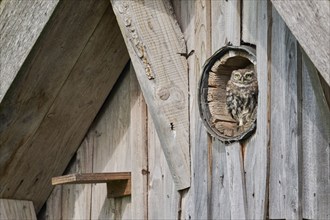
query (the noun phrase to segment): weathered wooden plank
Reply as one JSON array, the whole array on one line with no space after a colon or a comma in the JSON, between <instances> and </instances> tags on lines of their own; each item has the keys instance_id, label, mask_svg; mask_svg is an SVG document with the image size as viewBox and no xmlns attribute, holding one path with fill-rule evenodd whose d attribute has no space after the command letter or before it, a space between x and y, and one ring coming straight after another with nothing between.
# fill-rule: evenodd
<instances>
[{"instance_id":1,"label":"weathered wooden plank","mask_svg":"<svg viewBox=\"0 0 330 220\"><path fill-rule=\"evenodd\" d=\"M62 186L55 186L51 194L48 198L42 209L39 212L37 216L37 219L41 220L60 219L62 218Z\"/></svg>"},{"instance_id":2,"label":"weathered wooden plank","mask_svg":"<svg viewBox=\"0 0 330 220\"><path fill-rule=\"evenodd\" d=\"M274 219L274 218L297 219L301 219L301 199L299 195L299 158L300 150L298 121L299 117L298 96L298 84L297 80L299 72L297 48L297 44L296 40L281 18L274 9L272 12L273 23L272 30L272 45L271 91L271 131L270 167L269 218Z\"/></svg>"},{"instance_id":3,"label":"weathered wooden plank","mask_svg":"<svg viewBox=\"0 0 330 220\"><path fill-rule=\"evenodd\" d=\"M151 115L154 121L159 138L175 183L178 190L186 188L190 186L189 140L188 108L188 87L187 64L186 59L179 55L186 49L182 33L173 15L173 11L168 0L158 1L149 0L145 1L123 1L111 0L122 33L125 38L127 47L139 82Z\"/></svg>"},{"instance_id":4,"label":"weathered wooden plank","mask_svg":"<svg viewBox=\"0 0 330 220\"><path fill-rule=\"evenodd\" d=\"M207 153L206 149L207 145L207 135L206 131L203 127L202 123L199 119L198 107L197 102L196 95L200 74L199 70L195 71L196 63L196 48L199 52L204 49L201 45L209 44L209 41L195 42L196 37L195 32L200 34L205 32L203 24L200 25L199 29L195 29L196 27L197 20L204 19L197 11L196 8L203 8L205 3L202 1L191 1L181 0L177 1L172 1L176 16L183 32L187 47L187 54L192 54L187 57L189 81L189 100L190 104L189 108L190 114L189 120L190 126L190 140L191 170L192 176L190 189L181 193L181 213L178 218L183 219L200 218L197 216L207 216L205 210L207 209L205 197L207 198L204 193L207 193L207 186L205 181L207 177L205 172L207 167L202 168L202 164L206 164ZM197 21L201 23L205 21ZM201 197L197 198L199 194ZM201 159L195 159L199 157Z\"/></svg>"},{"instance_id":5,"label":"weathered wooden plank","mask_svg":"<svg viewBox=\"0 0 330 220\"><path fill-rule=\"evenodd\" d=\"M68 76L91 35L104 12L108 4L102 1L97 4L90 1L79 2L79 5L71 1L67 1L59 4L34 48L16 78L14 83L8 91L5 99L1 102L0 109L0 152L1 156L0 165L0 175L3 175L8 163L20 146L24 145L28 141L39 126Z\"/></svg>"},{"instance_id":6,"label":"weathered wooden plank","mask_svg":"<svg viewBox=\"0 0 330 220\"><path fill-rule=\"evenodd\" d=\"M132 174L132 185L131 206L132 216L136 219L147 219L148 215L148 206L147 202L148 188L148 149L147 142L148 138L147 133L147 107L145 102L133 68L132 64L130 64L130 116L131 120L130 125L130 137L131 155L135 155L131 162L132 166L131 170Z\"/></svg>"},{"instance_id":7,"label":"weathered wooden plank","mask_svg":"<svg viewBox=\"0 0 330 220\"><path fill-rule=\"evenodd\" d=\"M216 139L213 139L212 144L212 152L211 157L212 161L211 172L211 202L208 204L210 212L210 217L213 219L228 219L238 217L238 215L231 216L232 212L239 214L236 210L232 210L234 207L234 202L231 207L230 196L234 192L230 189L228 171L227 173L228 160L233 160L238 159L233 157L233 155L226 156L225 145ZM240 45L241 35L240 31L241 29L240 25L241 18L240 7L240 1L226 1L211 1L211 25L212 23L211 31L212 53L216 52L220 48L224 46L229 42L235 45ZM240 185L241 189L245 187L244 185ZM239 164L239 161L234 162ZM228 147L234 147L233 145Z\"/></svg>"},{"instance_id":8,"label":"weathered wooden plank","mask_svg":"<svg viewBox=\"0 0 330 220\"><path fill-rule=\"evenodd\" d=\"M245 148L246 153L244 159L245 178L247 199L247 219L266 219L267 215L268 192L269 168L269 163L268 159L269 155L269 138L270 96L270 70L271 48L271 5L269 1L258 1L258 11L257 15L258 21L257 33L255 41L256 43L257 59L258 63L256 68L258 81L259 91L258 99L257 128L255 135L246 143ZM242 3L245 4L246 0Z\"/></svg>"},{"instance_id":9,"label":"weathered wooden plank","mask_svg":"<svg viewBox=\"0 0 330 220\"><path fill-rule=\"evenodd\" d=\"M4 199L0 199L0 219L14 220L18 219L25 220L23 219L30 220L36 220L36 213L35 213L33 204L31 201L17 200Z\"/></svg>"},{"instance_id":10,"label":"weathered wooden plank","mask_svg":"<svg viewBox=\"0 0 330 220\"><path fill-rule=\"evenodd\" d=\"M330 2L325 0L315 1L302 1L280 0L271 0L274 6L294 35L300 44L324 78L328 85L330 85L330 46L329 42L330 30Z\"/></svg>"},{"instance_id":11,"label":"weathered wooden plank","mask_svg":"<svg viewBox=\"0 0 330 220\"><path fill-rule=\"evenodd\" d=\"M1 50L0 55L0 104L2 100L24 62L49 19L60 0L53 0L45 1L41 0L31 1L19 0L15 1L9 0L4 0L0 2L0 28L1 32L0 39L0 46Z\"/></svg>"},{"instance_id":12,"label":"weathered wooden plank","mask_svg":"<svg viewBox=\"0 0 330 220\"><path fill-rule=\"evenodd\" d=\"M242 1L242 28L242 37L241 35L242 41L243 41L247 43L256 45L257 41L257 24L261 20L257 19L258 15L258 3L261 2L257 0L253 0L251 1Z\"/></svg>"},{"instance_id":13,"label":"weathered wooden plank","mask_svg":"<svg viewBox=\"0 0 330 220\"><path fill-rule=\"evenodd\" d=\"M209 155L208 136L205 128L200 118L198 108L197 98L198 85L202 70L202 67L207 58L211 55L211 50L210 9L210 1L181 1L183 10L189 9L189 17L182 18L186 24L189 24L185 33L185 38L187 41L187 51L189 54L192 50L196 51L188 58L189 72L189 85L190 117L190 128L191 160L191 166L192 180L191 187L188 192L184 194L182 202L182 214L181 218L188 219L205 219L209 218L209 213L208 206L210 197L209 196L210 185L209 176L210 169L208 155ZM177 14L178 18L181 14Z\"/></svg>"},{"instance_id":14,"label":"weathered wooden plank","mask_svg":"<svg viewBox=\"0 0 330 220\"><path fill-rule=\"evenodd\" d=\"M242 151L240 143L236 143L225 147L227 159L227 172L229 184L229 191L230 203L231 219L246 219L247 211L247 207L245 185L245 181L243 163Z\"/></svg>"},{"instance_id":15,"label":"weathered wooden plank","mask_svg":"<svg viewBox=\"0 0 330 220\"><path fill-rule=\"evenodd\" d=\"M71 184L78 184L99 183L105 183L117 180L127 180L131 179L131 172L113 172L111 173L78 173L68 174L63 176L53 177L52 180L52 185Z\"/></svg>"},{"instance_id":16,"label":"weathered wooden plank","mask_svg":"<svg viewBox=\"0 0 330 220\"><path fill-rule=\"evenodd\" d=\"M102 193L107 193L104 186L98 187L94 185L93 190L89 195L93 194L93 198L90 203L97 203L90 206L87 210L92 210L94 218L100 217L105 218L113 218L121 216L128 218L133 215L135 219L144 219L147 215L147 194L148 162L147 155L146 106L132 66L126 70L111 94L85 138L85 139L78 151L77 158L72 161L71 167L83 167L91 161L79 157L79 152L82 152L82 148L91 148L96 147L93 154L94 166L94 170L103 167L102 164L112 163L103 168L110 170L117 165L129 167L132 163L132 185L131 200L127 198L123 200L121 199L106 199ZM69 185L64 187L74 186L70 188L73 195L78 190L80 196L74 201L63 202L58 205L60 208L66 202L66 211L63 216L63 219L73 218L69 216L79 216L77 204L81 204L81 209L85 207L81 202L85 201L84 193L79 191L79 185ZM45 216L51 219L60 219L56 213L52 212L48 208L56 198L52 198L47 200L47 208ZM127 158L118 162L119 154L124 154L126 149L130 149L134 159L130 160L129 157L130 153L127 151ZM130 201L131 208L125 208L127 200ZM117 148L108 149L111 144L117 144ZM111 132L119 129L123 129L112 136ZM81 216L79 219L91 219L91 216L87 217ZM79 172L79 169L74 170L70 168L70 172ZM109 139L117 139L105 144ZM126 135L123 138L117 133ZM91 172L91 170L80 171L83 172ZM102 198L98 201L100 194ZM103 152L105 155L100 158ZM84 185L87 187L92 185ZM65 194L69 194L68 190ZM85 212L82 209L81 213ZM114 120L116 123L112 124Z\"/></svg>"},{"instance_id":17,"label":"weathered wooden plank","mask_svg":"<svg viewBox=\"0 0 330 220\"><path fill-rule=\"evenodd\" d=\"M28 74L28 82L19 81L18 92L13 93L13 100L8 100L9 104L2 108L4 124L0 123L4 132L0 132L2 144L2 152L10 151L10 155L3 156L1 162L4 164L10 160L5 173L1 173L0 184L2 197L24 198L33 200L36 209L39 210L51 191L49 181L52 176L61 175L80 143L87 130L128 59L128 56L115 19L110 7L95 30L95 26L110 3L101 1L79 1L79 5L76 1L65 1L61 7L55 13L62 19L61 15L65 12L73 16L66 15L63 19L69 23L57 23L67 26L60 26L60 29L71 30L64 36L60 30L59 36L51 36L54 40L54 46L49 41L43 42L40 46L45 45L37 55L40 63L44 58L52 62L51 69L46 68L47 61L42 67L33 62L33 69L41 68L42 72L32 72ZM75 60L75 64L70 74L65 76L65 80L58 85L58 81L64 80L61 69L71 63L70 51L76 53L76 51L66 50L62 54L61 43L65 48L78 47L74 42L82 40L80 35L89 39L88 44L85 40L84 50L79 52L79 59ZM59 57L48 58L50 52L43 49L50 49L50 44L55 52ZM70 24L78 22L94 28L90 30L83 26ZM94 31L92 36L85 34L87 30ZM54 35L55 27L50 28L50 33ZM40 80L33 79L40 74ZM22 146L16 153L15 148ZM29 96L35 94L39 94L33 98ZM64 43L58 42L59 39L63 39ZM69 41L70 37L74 38L73 42ZM28 171L23 167L29 166ZM45 70L48 74L41 74ZM9 112L10 108L15 113ZM6 168L3 164L2 171ZM25 101L19 102L20 98ZM43 58L39 57L43 53ZM61 60L63 56L66 60ZM29 86L33 87L26 90Z\"/></svg>"},{"instance_id":18,"label":"weathered wooden plank","mask_svg":"<svg viewBox=\"0 0 330 220\"><path fill-rule=\"evenodd\" d=\"M149 187L148 192L148 219L177 219L179 215L180 194L177 191L164 155L162 151L161 146L159 139L155 130L155 126L149 113L148 122L148 164L150 175L149 173L148 184Z\"/></svg>"},{"instance_id":19,"label":"weathered wooden plank","mask_svg":"<svg viewBox=\"0 0 330 220\"><path fill-rule=\"evenodd\" d=\"M302 78L302 149L303 153L302 176L302 182L301 182L303 190L302 200L303 218L308 219L330 219L330 213L330 161L330 112L325 99L318 76L317 70L305 53L303 53Z\"/></svg>"},{"instance_id":20,"label":"weathered wooden plank","mask_svg":"<svg viewBox=\"0 0 330 220\"><path fill-rule=\"evenodd\" d=\"M225 0L218 0L216 1L211 1L211 11L212 27L215 29L212 29L212 49L214 52L223 46L230 42L232 45L239 46L241 42L241 2L238 0L233 0L229 1Z\"/></svg>"},{"instance_id":21,"label":"weathered wooden plank","mask_svg":"<svg viewBox=\"0 0 330 220\"><path fill-rule=\"evenodd\" d=\"M231 207L229 193L230 192L229 187L229 178L227 170L227 161L226 156L225 145L217 139L213 138L212 141L212 163L211 190L210 217L212 219L231 219Z\"/></svg>"},{"instance_id":22,"label":"weathered wooden plank","mask_svg":"<svg viewBox=\"0 0 330 220\"><path fill-rule=\"evenodd\" d=\"M94 148L93 155L93 173L106 172L131 172L131 162L134 157L131 157L130 135L131 113L130 105L131 101L130 94L130 73L129 68L125 68L107 100L104 104L103 107L98 116L95 120L89 132L93 137ZM107 188L105 184L92 184L91 219L131 219L131 197L114 198L107 198Z\"/></svg>"},{"instance_id":23,"label":"weathered wooden plank","mask_svg":"<svg viewBox=\"0 0 330 220\"><path fill-rule=\"evenodd\" d=\"M90 184L86 185L66 185L62 187L62 192L60 196L61 200L61 219L90 219L91 213L91 185ZM82 143L79 148L74 158L73 158L66 171L65 174L76 173L88 173L92 172L93 150L93 139L87 136ZM49 217L51 219L55 219L57 213L51 213L54 215Z\"/></svg>"}]
</instances>

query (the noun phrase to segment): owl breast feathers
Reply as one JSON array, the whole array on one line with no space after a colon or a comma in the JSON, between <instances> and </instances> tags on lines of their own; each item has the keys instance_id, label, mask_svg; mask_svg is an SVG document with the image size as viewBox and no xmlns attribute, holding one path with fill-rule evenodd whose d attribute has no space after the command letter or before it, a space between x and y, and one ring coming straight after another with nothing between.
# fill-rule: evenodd
<instances>
[{"instance_id":1,"label":"owl breast feathers","mask_svg":"<svg viewBox=\"0 0 330 220\"><path fill-rule=\"evenodd\" d=\"M240 127L247 123L252 121L255 110L256 111L258 92L258 86L256 77L253 70L249 69L239 69L232 72L231 78L228 82L226 89L226 103L228 111L234 120L235 119L237 122L239 127Z\"/></svg>"}]
</instances>

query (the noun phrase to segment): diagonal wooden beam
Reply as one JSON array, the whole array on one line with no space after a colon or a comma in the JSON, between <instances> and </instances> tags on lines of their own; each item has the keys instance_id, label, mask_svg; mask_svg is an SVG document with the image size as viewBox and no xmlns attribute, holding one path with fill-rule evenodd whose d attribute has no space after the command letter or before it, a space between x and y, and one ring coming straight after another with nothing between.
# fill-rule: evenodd
<instances>
[{"instance_id":1,"label":"diagonal wooden beam","mask_svg":"<svg viewBox=\"0 0 330 220\"><path fill-rule=\"evenodd\" d=\"M329 86L330 84L330 21L330 3L328 0L306 1L278 0L271 0L272 3L302 47L316 67Z\"/></svg>"},{"instance_id":2,"label":"diagonal wooden beam","mask_svg":"<svg viewBox=\"0 0 330 220\"><path fill-rule=\"evenodd\" d=\"M49 19L57 5L59 0L47 0L49 1L39 0L30 1L22 0L2 0L0 3L0 31L1 29L0 39L0 103L9 88L22 65Z\"/></svg>"},{"instance_id":3,"label":"diagonal wooden beam","mask_svg":"<svg viewBox=\"0 0 330 220\"><path fill-rule=\"evenodd\" d=\"M138 1L133 1L111 0L113 8L132 61L137 77L154 123L174 181L178 190L184 189L190 186L189 132L188 111L188 86L187 63L185 57L179 54L186 52L186 48L183 36L176 20L169 1L165 0L156 1L152 0Z\"/></svg>"},{"instance_id":4,"label":"diagonal wooden beam","mask_svg":"<svg viewBox=\"0 0 330 220\"><path fill-rule=\"evenodd\" d=\"M61 175L75 152L103 103L129 59L127 51L109 1L105 0L98 1L92 0L77 1L73 0L66 0L60 2L42 34L29 55L28 60L20 71L9 91L0 106L0 197L32 200L38 212L53 189L50 182L51 177Z\"/></svg>"}]
</instances>

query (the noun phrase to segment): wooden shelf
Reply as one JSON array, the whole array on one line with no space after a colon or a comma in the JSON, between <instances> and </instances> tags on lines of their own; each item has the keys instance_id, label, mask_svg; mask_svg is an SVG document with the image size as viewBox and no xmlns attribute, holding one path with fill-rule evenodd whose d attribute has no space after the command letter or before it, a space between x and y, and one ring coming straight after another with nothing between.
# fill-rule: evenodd
<instances>
[{"instance_id":1,"label":"wooden shelf","mask_svg":"<svg viewBox=\"0 0 330 220\"><path fill-rule=\"evenodd\" d=\"M116 172L112 173L83 173L71 174L63 176L53 177L52 180L52 185L75 184L81 184L102 183L106 183L108 192L108 198L113 198L131 195L131 172Z\"/></svg>"}]
</instances>

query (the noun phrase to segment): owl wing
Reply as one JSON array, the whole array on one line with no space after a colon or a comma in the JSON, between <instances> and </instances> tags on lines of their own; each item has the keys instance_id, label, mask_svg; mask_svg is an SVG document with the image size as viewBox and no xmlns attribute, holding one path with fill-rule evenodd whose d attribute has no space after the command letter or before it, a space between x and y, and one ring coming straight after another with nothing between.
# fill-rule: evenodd
<instances>
[{"instance_id":1,"label":"owl wing","mask_svg":"<svg viewBox=\"0 0 330 220\"><path fill-rule=\"evenodd\" d=\"M242 100L240 99L239 92L239 88L229 80L226 89L226 103L228 111L231 114L232 118L236 119L237 121L238 117L239 106L243 105L242 104Z\"/></svg>"}]
</instances>

